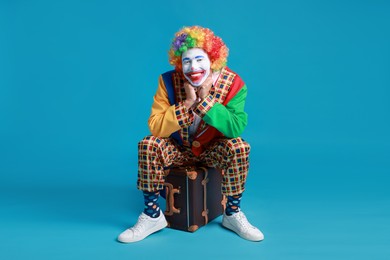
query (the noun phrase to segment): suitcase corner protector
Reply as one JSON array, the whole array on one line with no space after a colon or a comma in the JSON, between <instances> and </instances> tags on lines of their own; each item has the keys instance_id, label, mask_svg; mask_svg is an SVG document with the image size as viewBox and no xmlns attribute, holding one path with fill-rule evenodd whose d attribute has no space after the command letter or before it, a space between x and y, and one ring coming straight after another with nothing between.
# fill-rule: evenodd
<instances>
[{"instance_id":1,"label":"suitcase corner protector","mask_svg":"<svg viewBox=\"0 0 390 260\"><path fill-rule=\"evenodd\" d=\"M190 225L192 226L188 227L188 231L190 232L194 232L199 229L199 226L197 225Z\"/></svg>"}]
</instances>

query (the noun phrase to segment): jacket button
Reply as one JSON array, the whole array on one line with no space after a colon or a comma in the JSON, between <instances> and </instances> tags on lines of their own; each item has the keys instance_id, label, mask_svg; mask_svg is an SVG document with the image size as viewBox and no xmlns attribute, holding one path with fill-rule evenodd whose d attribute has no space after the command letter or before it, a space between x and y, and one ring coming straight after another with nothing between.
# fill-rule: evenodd
<instances>
[{"instance_id":1,"label":"jacket button","mask_svg":"<svg viewBox=\"0 0 390 260\"><path fill-rule=\"evenodd\" d=\"M201 145L199 141L193 141L192 143L192 147L193 146L197 148L199 148Z\"/></svg>"}]
</instances>

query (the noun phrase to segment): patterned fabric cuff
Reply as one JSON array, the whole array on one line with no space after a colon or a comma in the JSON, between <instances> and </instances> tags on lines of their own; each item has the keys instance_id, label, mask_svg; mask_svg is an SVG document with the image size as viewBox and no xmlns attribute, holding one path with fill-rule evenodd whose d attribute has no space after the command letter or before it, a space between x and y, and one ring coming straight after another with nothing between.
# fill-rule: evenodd
<instances>
[{"instance_id":1,"label":"patterned fabric cuff","mask_svg":"<svg viewBox=\"0 0 390 260\"><path fill-rule=\"evenodd\" d=\"M200 102L199 103L194 109L194 112L198 115L203 118L206 114L213 106L216 102L217 104L217 100L213 95L209 95Z\"/></svg>"},{"instance_id":2,"label":"patterned fabric cuff","mask_svg":"<svg viewBox=\"0 0 390 260\"><path fill-rule=\"evenodd\" d=\"M175 114L178 122L180 126L181 127L183 128L189 126L193 123L194 119L194 116L192 110L186 108L184 104L184 102L180 102L176 104L175 105Z\"/></svg>"}]
</instances>

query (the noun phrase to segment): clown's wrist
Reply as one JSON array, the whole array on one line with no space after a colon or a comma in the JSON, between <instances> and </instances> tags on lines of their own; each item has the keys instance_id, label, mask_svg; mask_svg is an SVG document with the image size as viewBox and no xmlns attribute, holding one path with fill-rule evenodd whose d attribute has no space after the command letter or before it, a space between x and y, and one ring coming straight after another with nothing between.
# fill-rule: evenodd
<instances>
[{"instance_id":1,"label":"clown's wrist","mask_svg":"<svg viewBox=\"0 0 390 260\"><path fill-rule=\"evenodd\" d=\"M196 100L186 99L184 102L184 106L188 109L190 109L196 102Z\"/></svg>"}]
</instances>

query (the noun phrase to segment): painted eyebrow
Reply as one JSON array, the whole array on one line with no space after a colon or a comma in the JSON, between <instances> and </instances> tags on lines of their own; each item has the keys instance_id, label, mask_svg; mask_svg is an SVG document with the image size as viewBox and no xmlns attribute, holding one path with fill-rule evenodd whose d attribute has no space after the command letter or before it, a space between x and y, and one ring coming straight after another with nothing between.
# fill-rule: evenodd
<instances>
[{"instance_id":1,"label":"painted eyebrow","mask_svg":"<svg viewBox=\"0 0 390 260\"><path fill-rule=\"evenodd\" d=\"M198 55L200 56L196 56L195 59L205 58L203 57L205 56ZM191 59L189 58L183 58L182 61L188 61Z\"/></svg>"}]
</instances>

